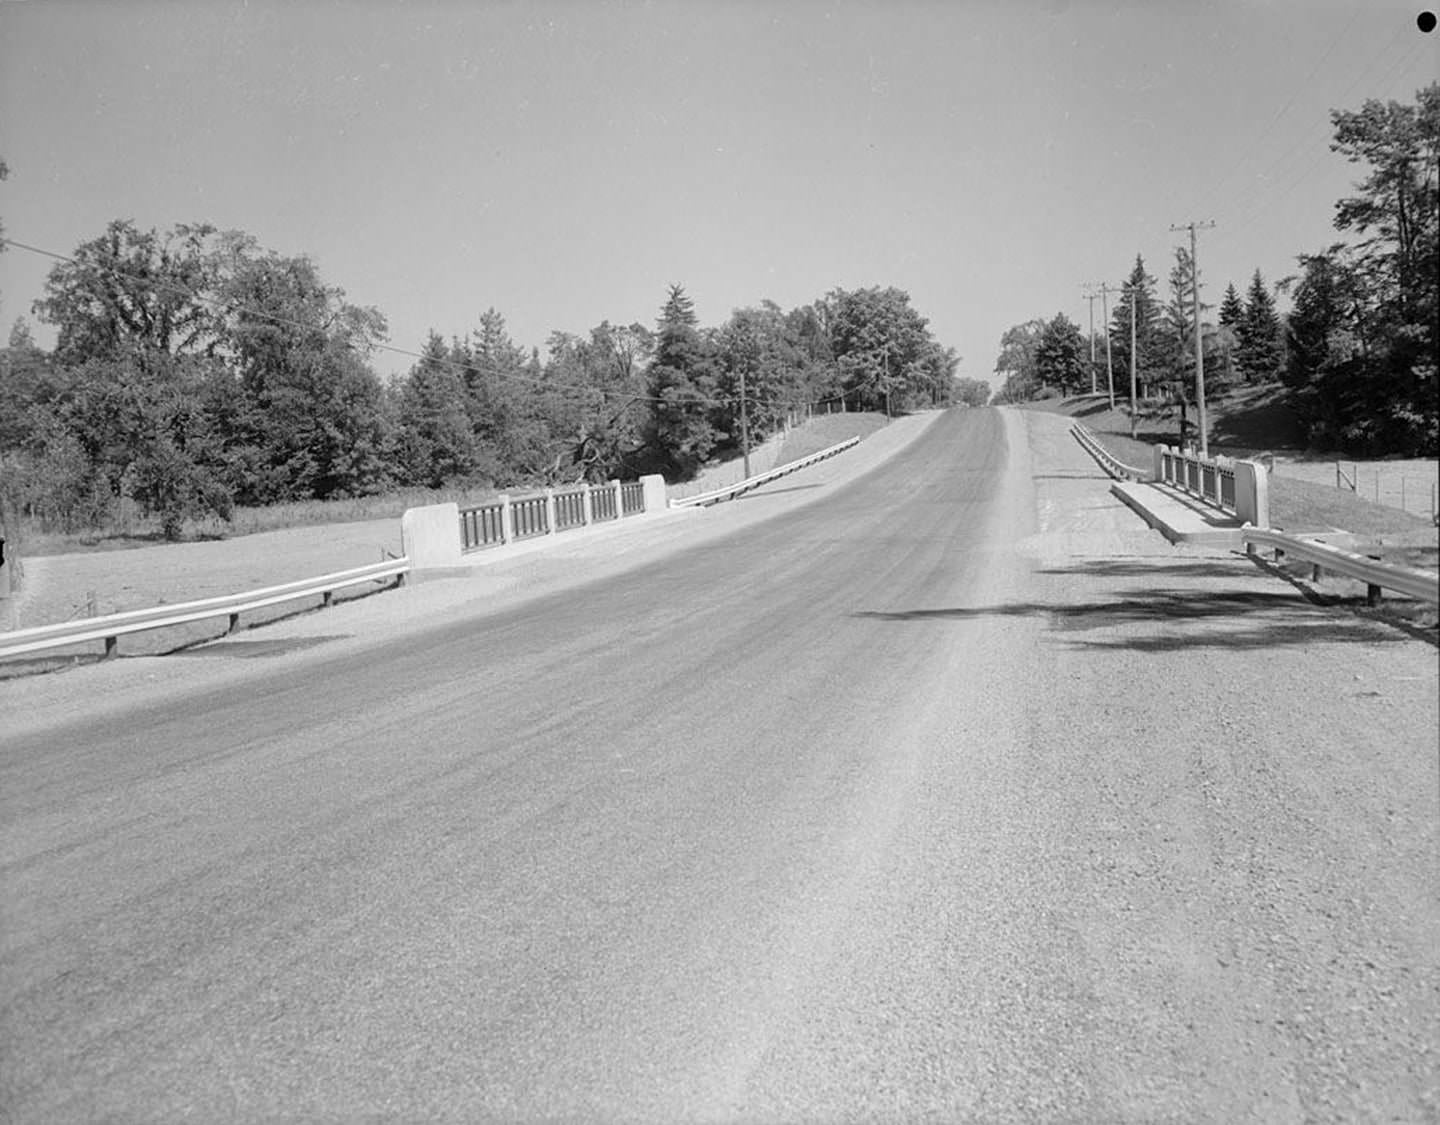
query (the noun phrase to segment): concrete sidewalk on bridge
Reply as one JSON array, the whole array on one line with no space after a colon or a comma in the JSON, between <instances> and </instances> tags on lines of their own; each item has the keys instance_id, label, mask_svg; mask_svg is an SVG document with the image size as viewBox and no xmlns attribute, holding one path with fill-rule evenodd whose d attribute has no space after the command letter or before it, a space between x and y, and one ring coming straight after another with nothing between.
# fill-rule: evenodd
<instances>
[{"instance_id":1,"label":"concrete sidewalk on bridge","mask_svg":"<svg viewBox=\"0 0 1440 1125\"><path fill-rule=\"evenodd\" d=\"M1111 486L1111 492L1172 543L1241 550L1241 520L1218 509L1207 506L1169 486L1147 482L1116 481Z\"/></svg>"}]
</instances>

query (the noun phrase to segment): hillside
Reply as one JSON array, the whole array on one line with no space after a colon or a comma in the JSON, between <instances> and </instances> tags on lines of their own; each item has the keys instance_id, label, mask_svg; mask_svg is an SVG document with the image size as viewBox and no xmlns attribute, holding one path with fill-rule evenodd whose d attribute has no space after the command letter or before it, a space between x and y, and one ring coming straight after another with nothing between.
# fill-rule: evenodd
<instances>
[{"instance_id":1,"label":"hillside","mask_svg":"<svg viewBox=\"0 0 1440 1125\"><path fill-rule=\"evenodd\" d=\"M1342 467L1364 483L1358 492L1334 486L1336 457L1304 449L1302 431L1281 387L1242 388L1207 404L1211 427L1210 452L1231 457L1250 457L1269 452L1275 459L1270 485L1272 524L1293 531L1346 530L1371 543L1433 546L1436 532L1430 508L1436 463L1421 461L1341 461ZM1162 408L1139 414L1136 439L1131 439L1128 406L1117 393L1115 410L1109 408L1107 395L1087 395L1025 403L1023 408L1061 414L1083 422L1116 457L1140 470L1152 466L1154 443L1178 444L1180 411Z\"/></svg>"}]
</instances>

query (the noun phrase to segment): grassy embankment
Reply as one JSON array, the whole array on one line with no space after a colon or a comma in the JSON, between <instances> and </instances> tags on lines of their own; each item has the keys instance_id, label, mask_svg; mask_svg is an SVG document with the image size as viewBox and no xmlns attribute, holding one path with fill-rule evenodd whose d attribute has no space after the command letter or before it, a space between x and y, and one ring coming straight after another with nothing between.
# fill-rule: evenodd
<instances>
[{"instance_id":1,"label":"grassy embankment","mask_svg":"<svg viewBox=\"0 0 1440 1125\"><path fill-rule=\"evenodd\" d=\"M235 509L229 521L213 518L187 521L182 538L189 541L223 539L290 528L399 518L406 508L453 501L462 505L483 503L501 494L501 489L476 487L434 490L402 489L379 495L326 501L316 500ZM17 554L24 558L89 551L110 551L164 543L158 520L136 516L121 526L65 533L40 531L32 525L21 526ZM886 424L882 414L850 413L818 416L791 431L775 460L775 466L786 464L854 436L864 437ZM531 489L523 487L509 490L517 494Z\"/></svg>"},{"instance_id":2,"label":"grassy embankment","mask_svg":"<svg viewBox=\"0 0 1440 1125\"><path fill-rule=\"evenodd\" d=\"M1373 502L1350 491L1275 474L1270 477L1271 521L1277 528L1307 532L1337 529L1351 532L1365 541L1433 540L1435 525L1422 517ZM1283 390L1273 387L1243 388L1207 403L1210 422L1210 452L1232 457L1250 457L1266 452L1294 460L1334 461L1334 455L1314 455L1305 450L1299 421L1286 405ZM1135 468L1147 469L1152 465L1154 443L1178 444L1180 419L1178 410L1143 410L1136 415L1136 438L1131 438L1128 405L1117 400L1116 410L1109 409L1107 400L1088 397L1046 400L1026 405L1081 420L1113 455Z\"/></svg>"}]
</instances>

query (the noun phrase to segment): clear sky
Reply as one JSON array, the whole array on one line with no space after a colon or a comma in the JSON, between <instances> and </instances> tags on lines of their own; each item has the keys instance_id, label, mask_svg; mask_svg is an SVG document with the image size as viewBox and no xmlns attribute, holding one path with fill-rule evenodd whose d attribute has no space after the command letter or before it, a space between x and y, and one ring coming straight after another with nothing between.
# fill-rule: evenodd
<instances>
[{"instance_id":1,"label":"clear sky","mask_svg":"<svg viewBox=\"0 0 1440 1125\"><path fill-rule=\"evenodd\" d=\"M533 3L335 1L0 2L0 151L12 174L0 188L0 213L10 238L66 253L120 217L150 228L199 221L250 232L268 249L314 257L326 279L389 317L391 344L418 350L428 329L464 335L492 305L521 345L542 347L552 329L582 333L603 320L652 324L672 282L685 284L705 325L767 298L789 309L839 287L893 285L907 290L939 341L962 354L961 375L990 380L1000 334L1013 323L1062 311L1087 328L1082 282L1120 282L1139 252L1164 288L1182 222L1214 219L1198 245L1207 302L1259 267L1271 281L1294 271L1294 256L1333 241L1332 208L1359 170L1328 150L1330 108L1358 108L1367 97L1413 101L1416 89L1440 77L1440 33L1421 34L1414 20L1427 2L1047 2ZM40 294L49 262L13 248L0 256L0 320L6 331ZM408 369L408 359L381 355L382 372Z\"/></svg>"}]
</instances>

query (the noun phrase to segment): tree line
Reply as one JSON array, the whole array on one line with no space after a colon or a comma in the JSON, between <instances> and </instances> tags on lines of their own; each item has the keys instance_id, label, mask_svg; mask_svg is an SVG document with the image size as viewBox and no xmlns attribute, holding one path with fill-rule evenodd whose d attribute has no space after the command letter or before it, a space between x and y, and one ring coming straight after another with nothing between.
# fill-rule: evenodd
<instances>
[{"instance_id":1,"label":"tree line","mask_svg":"<svg viewBox=\"0 0 1440 1125\"><path fill-rule=\"evenodd\" d=\"M1438 82L1419 91L1414 104L1368 100L1358 111L1332 110L1333 149L1367 170L1352 196L1337 201L1333 226L1356 237L1297 257L1299 272L1269 287L1257 268L1243 294L1229 283L1212 320L1202 318L1213 307L1202 302L1201 351L1207 393L1253 382L1283 385L1313 447L1365 455L1396 454L1435 456L1440 452L1440 402L1437 398L1436 349L1440 334L1440 86ZM1014 326L1002 336L995 372L1004 379L994 401L1013 402L1107 388L1106 345L1117 388L1128 390L1133 330L1136 379L1140 397L1188 403L1196 395L1192 303L1200 278L1186 249L1179 248L1168 278L1168 300L1163 302L1140 254L1121 289L1093 362L1085 333L1063 313ZM1288 295L1291 307L1283 317L1276 308L1278 295Z\"/></svg>"},{"instance_id":2,"label":"tree line","mask_svg":"<svg viewBox=\"0 0 1440 1125\"><path fill-rule=\"evenodd\" d=\"M381 311L353 303L307 258L268 251L251 235L195 223L158 232L118 219L54 265L32 313L57 332L53 349L39 348L25 319L18 320L0 357L0 496L11 513L63 531L111 525L121 504L159 518L166 537L178 537L187 518L229 515L234 506L372 495L403 487L517 487L662 473L672 480L690 478L710 459L738 449L742 396L751 441L759 441L816 410L898 410L951 402L957 355L937 342L903 289L838 289L790 311L768 301L736 311L718 327L702 327L683 285L671 286L654 326L603 322L582 334L554 331L542 354L517 346L494 307L461 335L431 331L407 373L385 381L374 368L388 328Z\"/></svg>"}]
</instances>

